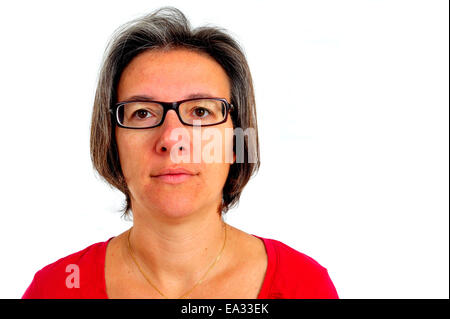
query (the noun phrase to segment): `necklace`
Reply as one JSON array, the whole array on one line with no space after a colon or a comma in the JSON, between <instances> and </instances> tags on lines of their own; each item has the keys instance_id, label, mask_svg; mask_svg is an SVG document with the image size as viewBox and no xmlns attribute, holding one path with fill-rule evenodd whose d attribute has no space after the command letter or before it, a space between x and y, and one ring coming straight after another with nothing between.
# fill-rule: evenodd
<instances>
[{"instance_id":1,"label":"necklace","mask_svg":"<svg viewBox=\"0 0 450 319\"><path fill-rule=\"evenodd\" d=\"M227 228L224 222L224 241L221 249L218 255L209 267L205 273L194 285L194 286L185 293L176 299L186 299L189 294L205 279L207 275L219 260L224 250L227 237ZM128 249L133 261L143 276L146 280L162 297L166 299L170 299L157 288L143 271L136 259L133 252L130 241L130 235L132 228L128 232Z\"/></svg>"}]
</instances>

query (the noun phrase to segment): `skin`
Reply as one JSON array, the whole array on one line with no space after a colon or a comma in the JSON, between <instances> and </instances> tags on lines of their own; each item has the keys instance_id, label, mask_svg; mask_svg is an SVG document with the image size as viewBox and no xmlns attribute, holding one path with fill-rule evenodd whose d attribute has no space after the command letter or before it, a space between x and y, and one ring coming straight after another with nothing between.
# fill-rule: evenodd
<instances>
[{"instance_id":1,"label":"skin","mask_svg":"<svg viewBox=\"0 0 450 319\"><path fill-rule=\"evenodd\" d=\"M193 128L182 124L174 111L170 110L161 126L149 129L135 130L116 127L116 138L121 166L130 192L133 214L133 227L130 238L135 256L144 272L165 295L171 298L179 297L197 283L217 256L224 242L224 224L218 212L218 206L221 202L223 186L228 175L230 164L225 161L224 154L221 163L173 163L170 156L171 148L180 146L180 141L172 136L174 130L184 129L191 138L183 147L180 153L193 149ZM230 101L230 83L225 71L215 60L205 54L183 49L146 51L134 58L122 73L118 87L118 101L128 101L135 96L146 97L156 101L173 102L196 96L224 98ZM267 261L264 244L258 239L227 224L227 242L221 258L201 284L189 294L189 298L256 298L263 282ZM110 298L162 298L148 283L130 257L127 240L128 231L111 240L107 248L105 264L105 277L107 293ZM168 183L156 177L162 170L169 168L185 168L194 174L183 182L176 184ZM226 147L232 147L232 140L226 137L225 130L234 127L230 116L226 122L203 130L214 129L221 133L222 155Z\"/></svg>"}]
</instances>

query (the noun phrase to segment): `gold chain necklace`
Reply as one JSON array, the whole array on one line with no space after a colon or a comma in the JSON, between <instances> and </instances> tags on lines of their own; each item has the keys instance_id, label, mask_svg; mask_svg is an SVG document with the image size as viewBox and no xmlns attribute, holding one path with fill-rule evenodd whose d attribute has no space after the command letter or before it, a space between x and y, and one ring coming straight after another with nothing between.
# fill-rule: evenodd
<instances>
[{"instance_id":1,"label":"gold chain necklace","mask_svg":"<svg viewBox=\"0 0 450 319\"><path fill-rule=\"evenodd\" d=\"M225 222L224 225L224 241L221 249L219 254L215 259L203 276L198 280L192 288L185 293L176 299L184 299L205 279L207 275L219 260L224 250L227 237L227 228ZM133 261L139 270L140 272L146 280L162 297L166 299L170 299L157 288L143 271L136 259L133 252L130 241L130 236L132 228L128 231L128 248Z\"/></svg>"}]
</instances>

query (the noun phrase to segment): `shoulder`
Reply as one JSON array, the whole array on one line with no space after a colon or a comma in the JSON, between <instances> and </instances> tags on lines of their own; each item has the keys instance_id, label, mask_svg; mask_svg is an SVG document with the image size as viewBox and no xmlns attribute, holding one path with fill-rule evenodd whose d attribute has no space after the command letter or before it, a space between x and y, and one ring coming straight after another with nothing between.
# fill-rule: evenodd
<instances>
[{"instance_id":1,"label":"shoulder","mask_svg":"<svg viewBox=\"0 0 450 319\"><path fill-rule=\"evenodd\" d=\"M24 294L22 298L30 298L34 299L41 298L96 298L103 295L104 279L104 264L106 248L108 241L95 243L79 251L64 257L44 267L36 273L30 285Z\"/></svg>"},{"instance_id":2,"label":"shoulder","mask_svg":"<svg viewBox=\"0 0 450 319\"><path fill-rule=\"evenodd\" d=\"M310 257L277 240L271 239L265 239L267 246L271 246L274 251L275 255L277 259L277 266L284 270L291 270L297 272L300 270L311 272L321 272L325 270L317 261Z\"/></svg>"},{"instance_id":3,"label":"shoulder","mask_svg":"<svg viewBox=\"0 0 450 319\"><path fill-rule=\"evenodd\" d=\"M268 278L270 282L267 292L270 298L317 299L322 298L327 299L338 298L337 293L326 268L325 268L312 258L279 241L272 239L261 238L264 242L266 247L268 258Z\"/></svg>"}]
</instances>

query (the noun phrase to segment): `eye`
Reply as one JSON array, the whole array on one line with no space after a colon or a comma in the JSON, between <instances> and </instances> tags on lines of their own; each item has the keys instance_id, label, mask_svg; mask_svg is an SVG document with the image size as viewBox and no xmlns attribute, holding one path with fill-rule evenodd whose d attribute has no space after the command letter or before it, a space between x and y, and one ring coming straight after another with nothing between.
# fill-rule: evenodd
<instances>
[{"instance_id":1,"label":"eye","mask_svg":"<svg viewBox=\"0 0 450 319\"><path fill-rule=\"evenodd\" d=\"M134 112L134 116L135 116L140 119L144 119L149 117L153 115L148 111L144 109L140 109Z\"/></svg>"},{"instance_id":2,"label":"eye","mask_svg":"<svg viewBox=\"0 0 450 319\"><path fill-rule=\"evenodd\" d=\"M207 108L199 107L198 107L193 110L194 115L198 117L204 117L210 114L209 110L205 109Z\"/></svg>"}]
</instances>

